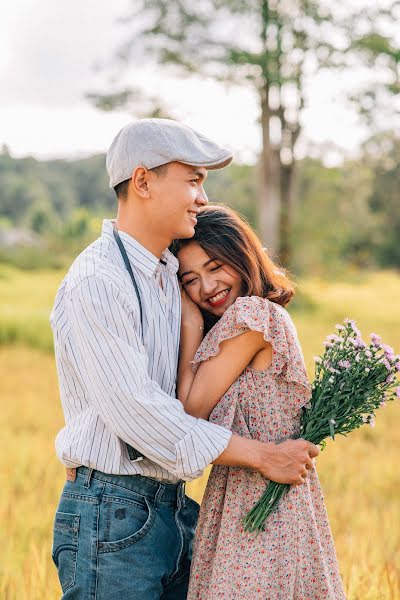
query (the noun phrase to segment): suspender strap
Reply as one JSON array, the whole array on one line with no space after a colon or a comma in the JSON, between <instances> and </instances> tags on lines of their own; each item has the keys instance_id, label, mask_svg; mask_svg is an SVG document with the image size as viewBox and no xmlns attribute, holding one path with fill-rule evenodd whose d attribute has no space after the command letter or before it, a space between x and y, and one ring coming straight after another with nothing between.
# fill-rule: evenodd
<instances>
[{"instance_id":1,"label":"suspender strap","mask_svg":"<svg viewBox=\"0 0 400 600\"><path fill-rule=\"evenodd\" d=\"M139 303L140 315L141 327L143 333L143 309L139 291L138 286L133 273L126 251L115 224L113 226L113 233L123 259L127 270L131 278L137 297Z\"/></svg>"},{"instance_id":2,"label":"suspender strap","mask_svg":"<svg viewBox=\"0 0 400 600\"><path fill-rule=\"evenodd\" d=\"M130 263L124 246L114 222L113 229L113 233L123 259L124 263L129 274L131 278L137 297L139 304L142 335L143 340L143 309L138 286L134 277ZM131 461L139 461L146 457L134 448L127 444L127 449L129 457Z\"/></svg>"}]
</instances>

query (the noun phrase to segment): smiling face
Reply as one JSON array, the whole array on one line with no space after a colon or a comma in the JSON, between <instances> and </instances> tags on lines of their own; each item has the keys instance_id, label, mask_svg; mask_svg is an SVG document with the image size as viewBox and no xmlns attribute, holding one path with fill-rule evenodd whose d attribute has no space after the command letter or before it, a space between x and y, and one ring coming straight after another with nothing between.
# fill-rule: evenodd
<instances>
[{"instance_id":1,"label":"smiling face","mask_svg":"<svg viewBox=\"0 0 400 600\"><path fill-rule=\"evenodd\" d=\"M160 175L148 171L152 203L149 207L151 214L152 230L162 237L167 239L167 245L175 238L189 238L193 236L197 222L196 216L202 207L209 202L203 187L204 180L207 176L207 170L202 167L196 167L177 162L167 164L166 172Z\"/></svg>"},{"instance_id":2,"label":"smiling face","mask_svg":"<svg viewBox=\"0 0 400 600\"><path fill-rule=\"evenodd\" d=\"M242 284L242 278L232 267L225 264L219 259L213 258L206 253L201 246L194 242L187 244L179 250L177 257L179 261L179 276L184 287L191 300L204 310L216 316L222 316L226 309L232 305L241 294Z\"/></svg>"}]
</instances>

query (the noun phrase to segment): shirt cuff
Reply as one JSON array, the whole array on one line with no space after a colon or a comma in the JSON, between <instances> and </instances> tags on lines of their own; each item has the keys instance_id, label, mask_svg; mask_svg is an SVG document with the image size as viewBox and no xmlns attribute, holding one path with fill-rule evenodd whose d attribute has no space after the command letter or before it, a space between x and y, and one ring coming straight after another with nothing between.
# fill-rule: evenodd
<instances>
[{"instance_id":1,"label":"shirt cuff","mask_svg":"<svg viewBox=\"0 0 400 600\"><path fill-rule=\"evenodd\" d=\"M232 432L225 428L202 419L198 419L195 427L188 432L176 445L176 476L186 481L191 481L201 476L205 468L217 458L226 448L232 436Z\"/></svg>"}]
</instances>

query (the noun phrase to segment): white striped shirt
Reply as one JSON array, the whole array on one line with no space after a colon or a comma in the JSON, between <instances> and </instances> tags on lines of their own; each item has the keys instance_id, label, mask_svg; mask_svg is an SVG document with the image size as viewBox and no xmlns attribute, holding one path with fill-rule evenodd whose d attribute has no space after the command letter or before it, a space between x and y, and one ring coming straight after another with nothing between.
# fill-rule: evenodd
<instances>
[{"instance_id":1,"label":"white striped shirt","mask_svg":"<svg viewBox=\"0 0 400 600\"><path fill-rule=\"evenodd\" d=\"M133 285L113 235L112 221L103 222L102 235L75 260L57 293L50 320L54 335L56 361L60 387L60 393L66 424L56 437L56 454L66 467L88 466L106 473L131 475L136 474L173 482L183 479L189 481L199 476L207 465L220 455L229 442L231 431L185 413L182 404L175 396L179 345L181 302L177 276L178 260L166 249L160 260L128 234L120 232L140 293L143 309L143 333L141 329L139 305ZM128 446L134 448L147 458L135 460Z\"/></svg>"}]
</instances>

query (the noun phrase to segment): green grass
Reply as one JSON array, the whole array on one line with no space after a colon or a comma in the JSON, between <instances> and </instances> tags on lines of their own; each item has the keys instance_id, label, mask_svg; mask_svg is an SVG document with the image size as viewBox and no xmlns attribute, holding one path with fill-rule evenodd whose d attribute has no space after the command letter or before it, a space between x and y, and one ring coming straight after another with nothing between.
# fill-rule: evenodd
<instances>
[{"instance_id":1,"label":"green grass","mask_svg":"<svg viewBox=\"0 0 400 600\"><path fill-rule=\"evenodd\" d=\"M319 344L326 335L332 331L335 324L347 317L355 318L365 334L378 329L388 343L395 344L400 336L395 330L399 328L398 307L400 292L400 277L394 272L376 272L363 275L353 274L351 279L336 282L310 278L300 281L297 296L289 307L298 328L300 338L306 355L308 349L311 345L315 354L320 350ZM49 324L49 316L57 289L64 276L64 271L22 271L0 264L0 345L17 343L40 349L53 351L52 333Z\"/></svg>"},{"instance_id":2,"label":"green grass","mask_svg":"<svg viewBox=\"0 0 400 600\"><path fill-rule=\"evenodd\" d=\"M0 271L0 357L0 427L4 451L0 453L0 600L54 600L61 595L50 554L53 517L64 479L64 471L54 454L54 437L63 423L54 361L51 351L52 341L48 318L56 290L63 276L60 272L22 272L2 267ZM349 600L400 600L400 494L399 490L400 402L379 411L375 430L367 426L355 432L347 439L342 438L330 443L318 459L318 469L324 491L342 575ZM291 310L298 329L310 376L312 375L313 356L323 351L322 341L345 316L355 318L364 335L374 330L399 352L400 348L399 305L400 279L395 273L383 272L354 277L343 281L302 280L299 296ZM189 494L201 501L208 474L187 486Z\"/></svg>"},{"instance_id":3,"label":"green grass","mask_svg":"<svg viewBox=\"0 0 400 600\"><path fill-rule=\"evenodd\" d=\"M64 274L58 271L21 271L0 264L0 345L20 343L36 348L52 351L53 347L52 333L49 323L49 317L55 294Z\"/></svg>"}]
</instances>

